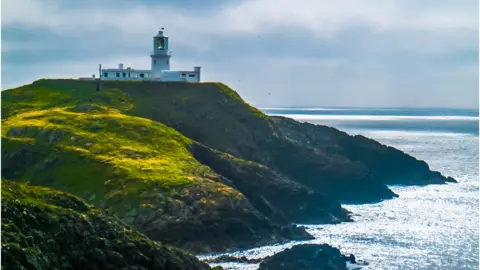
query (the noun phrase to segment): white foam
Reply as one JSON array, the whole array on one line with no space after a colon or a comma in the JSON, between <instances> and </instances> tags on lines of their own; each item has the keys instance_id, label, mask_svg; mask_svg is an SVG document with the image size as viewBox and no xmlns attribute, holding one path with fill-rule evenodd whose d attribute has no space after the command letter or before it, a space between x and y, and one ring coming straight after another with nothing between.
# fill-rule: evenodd
<instances>
[{"instance_id":1,"label":"white foam","mask_svg":"<svg viewBox=\"0 0 480 270\"><path fill-rule=\"evenodd\" d=\"M470 136L475 136L475 135L467 133L442 132L434 131L430 132L428 131L422 132L424 131L413 131L391 130L360 130L356 129L357 130L348 132L355 135L362 135L375 138L378 137L392 137L396 138L401 137L425 137L423 136L432 137L432 136L439 137L456 137L463 136L461 137Z\"/></svg>"},{"instance_id":2,"label":"white foam","mask_svg":"<svg viewBox=\"0 0 480 270\"><path fill-rule=\"evenodd\" d=\"M362 120L379 121L385 121L408 120L428 120L449 121L453 120L466 121L478 121L480 118L473 116L408 116L386 115L380 115L376 116L368 115L322 115L300 114L267 114L273 116L280 116L292 118L298 120L331 120L354 121Z\"/></svg>"},{"instance_id":3,"label":"white foam","mask_svg":"<svg viewBox=\"0 0 480 270\"><path fill-rule=\"evenodd\" d=\"M363 110L365 109L357 108L298 108L278 107L267 107L265 108L258 108L261 110L269 110L288 111L292 110L305 111L354 111Z\"/></svg>"}]
</instances>

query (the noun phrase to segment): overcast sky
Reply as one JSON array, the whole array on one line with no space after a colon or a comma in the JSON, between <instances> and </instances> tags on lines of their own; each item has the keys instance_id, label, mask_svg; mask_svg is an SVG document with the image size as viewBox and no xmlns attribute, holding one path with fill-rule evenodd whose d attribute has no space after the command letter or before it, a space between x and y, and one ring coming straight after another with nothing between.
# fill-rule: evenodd
<instances>
[{"instance_id":1,"label":"overcast sky","mask_svg":"<svg viewBox=\"0 0 480 270\"><path fill-rule=\"evenodd\" d=\"M202 66L202 79L206 81L221 81L235 89L250 103L259 106L370 106L455 107L478 108L478 0L233 0L229 1L211 0L150 0L132 1L122 0L84 1L64 0L2 0L2 89L19 86L41 78L65 78L88 77L97 72L99 62L105 67L115 67L120 63L136 68L150 69L149 53L152 49L152 38L160 27L165 27L173 54L171 61L172 69L191 69L195 65Z\"/></svg>"}]
</instances>

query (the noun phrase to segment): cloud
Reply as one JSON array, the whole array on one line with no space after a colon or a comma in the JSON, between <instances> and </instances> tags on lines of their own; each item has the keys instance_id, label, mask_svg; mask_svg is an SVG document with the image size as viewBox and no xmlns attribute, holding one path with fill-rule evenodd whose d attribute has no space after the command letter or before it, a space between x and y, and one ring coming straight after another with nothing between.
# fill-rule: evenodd
<instances>
[{"instance_id":1,"label":"cloud","mask_svg":"<svg viewBox=\"0 0 480 270\"><path fill-rule=\"evenodd\" d=\"M195 12L186 7L182 9L162 2L150 2L144 3L111 5L112 2L85 1L85 5L74 8L61 7L64 1L54 0L37 1L33 0L4 0L2 6L4 10L2 22L5 26L18 26L50 29L66 35L74 35L97 29L105 31L116 30L130 37L138 35L150 35L152 31L161 25L168 25L178 38L180 33L185 33L189 37L206 36L210 38L217 38L229 36L265 34L271 32L292 31L296 29L308 30L315 36L326 38L346 28L362 26L375 31L406 30L432 30L436 31L467 30L477 30L478 26L477 4L475 0L464 0L462 4L453 6L447 1L422 1L421 13L412 8L419 8L416 0L352 0L348 1L328 0L304 0L300 1L280 0L251 0L239 2L224 2L215 9L199 12ZM119 0L115 3L123 3ZM459 6L463 8L451 8Z\"/></svg>"},{"instance_id":2,"label":"cloud","mask_svg":"<svg viewBox=\"0 0 480 270\"><path fill-rule=\"evenodd\" d=\"M161 26L166 27L174 53L172 60L174 68L191 68L194 64L203 66L202 78L209 81L223 81L233 86L249 101L258 105L322 105L393 106L401 104L415 106L478 106L478 2L474 0L453 1L433 0L300 0L296 1L268 0L201 1L158 1L144 0L134 1L120 0L116 1L2 0L2 43L4 87L47 76L88 76L95 71L98 64L114 66L121 62L140 68L148 67L152 36Z\"/></svg>"}]
</instances>

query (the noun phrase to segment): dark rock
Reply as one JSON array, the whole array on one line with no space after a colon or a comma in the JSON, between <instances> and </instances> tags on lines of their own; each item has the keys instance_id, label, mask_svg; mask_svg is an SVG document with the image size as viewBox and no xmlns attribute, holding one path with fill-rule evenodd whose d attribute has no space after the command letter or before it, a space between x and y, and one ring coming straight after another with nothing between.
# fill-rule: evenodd
<instances>
[{"instance_id":1,"label":"dark rock","mask_svg":"<svg viewBox=\"0 0 480 270\"><path fill-rule=\"evenodd\" d=\"M259 263L266 259L265 258L253 259L248 259L248 258L244 256L240 257L236 257L228 255L222 255L220 256L215 258L204 260L205 262L212 263L224 263L228 262L247 263Z\"/></svg>"},{"instance_id":2,"label":"dark rock","mask_svg":"<svg viewBox=\"0 0 480 270\"><path fill-rule=\"evenodd\" d=\"M348 255L350 256L343 256L345 260L346 261L353 264L356 263L356 259L354 255L352 254Z\"/></svg>"},{"instance_id":3,"label":"dark rock","mask_svg":"<svg viewBox=\"0 0 480 270\"><path fill-rule=\"evenodd\" d=\"M87 256L91 258L93 260L103 265L105 262L107 257L106 256L102 250L98 248L93 248L92 250L87 253Z\"/></svg>"},{"instance_id":4,"label":"dark rock","mask_svg":"<svg viewBox=\"0 0 480 270\"><path fill-rule=\"evenodd\" d=\"M329 270L342 270L346 269L346 260L339 250L326 244L317 245L315 244L305 244L301 245L297 245L276 254L264 260L260 265L259 270L298 270L302 269Z\"/></svg>"},{"instance_id":5,"label":"dark rock","mask_svg":"<svg viewBox=\"0 0 480 270\"><path fill-rule=\"evenodd\" d=\"M124 267L126 264L123 257L120 253L115 251L110 251L108 249L105 253L106 261L110 264L116 267Z\"/></svg>"},{"instance_id":6,"label":"dark rock","mask_svg":"<svg viewBox=\"0 0 480 270\"><path fill-rule=\"evenodd\" d=\"M225 177L223 181L241 191L260 212L270 218L278 222L283 223L295 222L298 223L338 223L342 221L351 221L347 211L341 207L339 203L327 197L323 194L315 191L306 186L291 180L287 177L260 164L239 159L232 156L229 156L199 144L192 144L190 150L199 161L215 170L218 173Z\"/></svg>"}]
</instances>

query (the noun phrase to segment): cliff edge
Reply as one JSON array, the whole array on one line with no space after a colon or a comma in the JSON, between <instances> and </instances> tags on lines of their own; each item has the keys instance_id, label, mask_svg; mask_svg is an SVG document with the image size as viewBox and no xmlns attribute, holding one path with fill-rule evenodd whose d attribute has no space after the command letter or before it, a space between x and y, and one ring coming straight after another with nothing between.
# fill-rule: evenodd
<instances>
[{"instance_id":1,"label":"cliff edge","mask_svg":"<svg viewBox=\"0 0 480 270\"><path fill-rule=\"evenodd\" d=\"M116 216L152 238L197 252L223 251L290 240L310 239L308 232L290 223L336 223L351 220L348 213L338 202L372 202L397 196L385 184L427 184L454 181L430 170L427 164L400 151L360 136L353 137L333 128L302 123L286 118L270 117L244 102L236 92L221 83L104 82L102 91L97 92L95 82L72 80L40 80L31 84L2 92L2 175L13 180L27 180L34 184L66 191L78 196Z\"/></svg>"}]
</instances>

